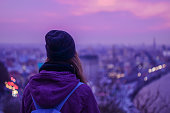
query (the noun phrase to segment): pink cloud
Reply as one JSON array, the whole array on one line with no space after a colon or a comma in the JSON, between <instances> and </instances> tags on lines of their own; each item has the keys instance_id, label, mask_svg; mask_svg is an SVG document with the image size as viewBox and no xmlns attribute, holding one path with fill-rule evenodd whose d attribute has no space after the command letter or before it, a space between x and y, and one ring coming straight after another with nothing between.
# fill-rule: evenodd
<instances>
[{"instance_id":1,"label":"pink cloud","mask_svg":"<svg viewBox=\"0 0 170 113\"><path fill-rule=\"evenodd\" d=\"M170 2L161 1L159 2L140 1L138 0L86 0L86 2L85 2L81 0L55 0L58 2L65 4L71 5L72 7L72 13L75 15L79 16L88 14L92 13L105 12L109 12L124 11L129 12L142 19L144 19L152 17L156 17L161 18L165 20L165 23L169 23L170 21Z\"/></svg>"},{"instance_id":2,"label":"pink cloud","mask_svg":"<svg viewBox=\"0 0 170 113\"><path fill-rule=\"evenodd\" d=\"M169 13L170 9L170 2L152 2L144 1L146 2L135 0L101 0L86 0L86 2L85 2L81 0L55 0L61 3L66 4L73 5L74 7L73 13L79 15L87 14L90 13L94 13L104 11L128 11L136 15L144 18L149 17L163 15L170 15Z\"/></svg>"}]
</instances>

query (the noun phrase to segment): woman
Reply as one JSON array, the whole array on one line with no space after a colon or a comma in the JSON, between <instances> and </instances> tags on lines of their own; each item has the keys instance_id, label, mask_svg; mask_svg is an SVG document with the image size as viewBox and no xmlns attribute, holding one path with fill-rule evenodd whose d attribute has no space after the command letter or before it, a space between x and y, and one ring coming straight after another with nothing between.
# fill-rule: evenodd
<instances>
[{"instance_id":1,"label":"woman","mask_svg":"<svg viewBox=\"0 0 170 113\"><path fill-rule=\"evenodd\" d=\"M52 108L59 104L70 94L80 81L85 84L82 84L76 89L75 90L64 104L60 111L62 113L99 113L99 110L96 101L92 92L90 88L86 84L86 82L84 78L83 73L82 67L78 56L76 52L74 40L73 39L67 32L63 31L55 30L51 30L53 31L48 32L45 37L46 45L47 56L47 60L41 67L38 74L30 78L29 82L25 88L22 100L22 107L21 112L24 113L30 113L37 108L35 108L36 104L42 108Z\"/></svg>"}]
</instances>

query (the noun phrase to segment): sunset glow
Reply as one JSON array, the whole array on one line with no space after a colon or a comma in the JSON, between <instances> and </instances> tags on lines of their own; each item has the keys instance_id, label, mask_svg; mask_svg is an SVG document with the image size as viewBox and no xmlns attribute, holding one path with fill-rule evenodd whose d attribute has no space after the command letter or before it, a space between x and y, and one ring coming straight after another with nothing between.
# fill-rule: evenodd
<instances>
[{"instance_id":1,"label":"sunset glow","mask_svg":"<svg viewBox=\"0 0 170 113\"><path fill-rule=\"evenodd\" d=\"M153 38L154 36L159 44L164 44L168 45L170 40L170 3L168 0L149 0L151 1L143 0L144 1L135 0L86 0L86 3L82 0L44 0L28 0L30 1L14 0L0 0L0 15L1 13L0 22L0 43L44 43L44 36L49 30L54 29L60 29L65 30L72 34L78 44L141 44L143 43L148 44L152 44Z\"/></svg>"}]
</instances>

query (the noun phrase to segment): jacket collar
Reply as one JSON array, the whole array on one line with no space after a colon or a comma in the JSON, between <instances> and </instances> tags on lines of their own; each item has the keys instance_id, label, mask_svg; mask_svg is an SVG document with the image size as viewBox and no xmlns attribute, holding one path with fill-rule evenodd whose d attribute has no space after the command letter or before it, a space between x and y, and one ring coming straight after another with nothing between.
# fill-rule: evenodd
<instances>
[{"instance_id":1,"label":"jacket collar","mask_svg":"<svg viewBox=\"0 0 170 113\"><path fill-rule=\"evenodd\" d=\"M75 69L74 68L71 64L65 63L61 62L63 63L56 63L46 62L40 67L39 72L43 70L50 71L64 72L68 72L75 73Z\"/></svg>"}]
</instances>

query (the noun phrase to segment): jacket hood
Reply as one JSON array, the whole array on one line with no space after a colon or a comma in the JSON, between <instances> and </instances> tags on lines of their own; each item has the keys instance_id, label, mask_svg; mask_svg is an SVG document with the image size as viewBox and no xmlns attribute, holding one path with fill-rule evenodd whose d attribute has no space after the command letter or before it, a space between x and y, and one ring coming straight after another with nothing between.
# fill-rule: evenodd
<instances>
[{"instance_id":1,"label":"jacket hood","mask_svg":"<svg viewBox=\"0 0 170 113\"><path fill-rule=\"evenodd\" d=\"M50 108L55 106L61 103L71 91L75 88L79 81L80 80L76 78L76 75L71 73L72 72L66 72L68 71L62 72L51 71L41 70L40 73L36 75L31 77L29 81L29 86L30 92L32 96L36 102L40 107L46 108Z\"/></svg>"}]
</instances>

